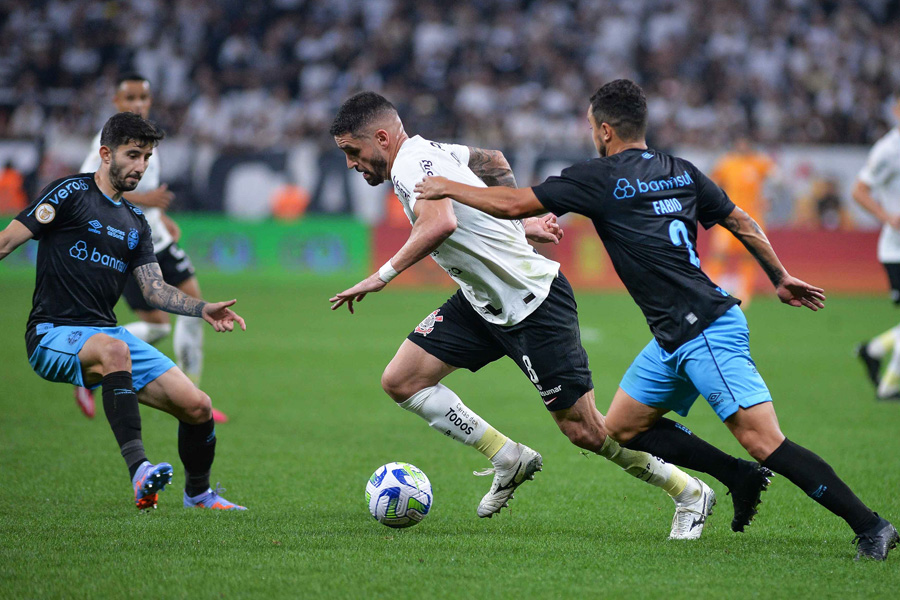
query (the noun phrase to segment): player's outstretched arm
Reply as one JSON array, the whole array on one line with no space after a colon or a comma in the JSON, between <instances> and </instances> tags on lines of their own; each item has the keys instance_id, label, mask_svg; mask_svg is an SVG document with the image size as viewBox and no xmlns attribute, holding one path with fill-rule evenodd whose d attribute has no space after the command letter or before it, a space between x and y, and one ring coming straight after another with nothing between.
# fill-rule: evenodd
<instances>
[{"instance_id":1,"label":"player's outstretched arm","mask_svg":"<svg viewBox=\"0 0 900 600\"><path fill-rule=\"evenodd\" d=\"M239 324L242 330L246 330L245 320L228 308L235 304L236 300L214 303L210 303L191 297L177 288L165 283L158 263L153 262L138 267L133 270L133 274L139 285L144 298L151 306L171 313L202 318L213 326L217 332L233 331L235 322Z\"/></svg>"},{"instance_id":2,"label":"player's outstretched arm","mask_svg":"<svg viewBox=\"0 0 900 600\"><path fill-rule=\"evenodd\" d=\"M335 310L345 303L352 315L354 311L353 302L361 302L368 293L380 291L390 281L400 273L428 255L436 249L456 230L457 224L455 213L449 199L438 202L416 203L413 209L417 217L408 240L394 256L378 271L352 287L333 296L329 300L332 304L331 309Z\"/></svg>"},{"instance_id":3,"label":"player's outstretched arm","mask_svg":"<svg viewBox=\"0 0 900 600\"><path fill-rule=\"evenodd\" d=\"M859 206L874 216L880 223L888 225L895 229L900 230L900 215L888 213L876 199L872 195L870 186L857 179L852 191L852 197Z\"/></svg>"},{"instance_id":4,"label":"player's outstretched arm","mask_svg":"<svg viewBox=\"0 0 900 600\"><path fill-rule=\"evenodd\" d=\"M535 195L531 188L516 189L500 186L485 188L473 187L437 176L423 178L414 188L418 200L437 200L449 198L482 211L495 217L505 219L519 219L543 214L547 212Z\"/></svg>"},{"instance_id":5,"label":"player's outstretched arm","mask_svg":"<svg viewBox=\"0 0 900 600\"><path fill-rule=\"evenodd\" d=\"M2 260L18 247L33 237L33 233L21 222L13 219L3 231L0 231L0 260Z\"/></svg>"},{"instance_id":6,"label":"player's outstretched arm","mask_svg":"<svg viewBox=\"0 0 900 600\"><path fill-rule=\"evenodd\" d=\"M804 306L814 311L824 307L825 296L823 289L811 285L790 275L781 263L761 227L742 209L735 207L731 214L719 223L740 240L761 266L776 289L776 294L783 303L796 307Z\"/></svg>"}]
</instances>

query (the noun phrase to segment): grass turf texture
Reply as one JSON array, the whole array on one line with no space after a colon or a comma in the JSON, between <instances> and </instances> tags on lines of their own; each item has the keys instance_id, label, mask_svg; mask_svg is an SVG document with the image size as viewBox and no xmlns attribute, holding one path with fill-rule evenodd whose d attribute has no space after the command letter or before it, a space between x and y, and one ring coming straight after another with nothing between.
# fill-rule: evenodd
<instances>
[{"instance_id":1,"label":"grass turf texture","mask_svg":"<svg viewBox=\"0 0 900 600\"><path fill-rule=\"evenodd\" d=\"M884 564L853 563L852 530L781 477L775 479L755 522L743 535L730 532L731 502L722 485L708 478L720 501L699 543L666 541L674 505L663 492L639 482L597 456L583 456L559 433L527 379L507 359L480 371L453 373L445 382L495 427L543 453L545 470L518 492L511 508L490 520L477 519L475 509L491 480L470 475L488 464L480 455L435 433L418 418L395 407L379 387L379 375L407 333L446 298L446 291L411 292L393 289L366 298L355 315L328 312L327 298L353 281L277 281L203 278L207 298L239 297L236 308L248 321L248 332L223 335L207 330L204 388L232 420L217 428L219 443L213 478L228 488L226 497L251 508L244 514L226 514L183 509L175 422L170 416L142 407L145 446L151 459L175 464L175 485L161 494L158 511L140 515L133 506L127 474L98 402L98 417L90 422L77 411L69 386L43 382L27 366L22 335L32 292L31 278L4 273L0 282L0 374L0 597L468 597L761 597L889 597L900 582L900 550ZM758 298L748 310L754 356L773 393L783 429L789 437L821 454L869 505L899 524L900 404L879 403L851 351L855 343L897 322L887 298L832 298L820 314L785 307L769 298ZM624 370L650 337L640 314L627 295L578 294L585 343L594 373L599 406L604 412ZM366 479L381 464L397 460L413 463L427 473L436 492L432 512L420 525L400 532L385 528L370 518L363 498ZM708 440L740 456L746 456L701 398L685 423ZM171 353L170 339L160 347Z\"/></svg>"}]
</instances>

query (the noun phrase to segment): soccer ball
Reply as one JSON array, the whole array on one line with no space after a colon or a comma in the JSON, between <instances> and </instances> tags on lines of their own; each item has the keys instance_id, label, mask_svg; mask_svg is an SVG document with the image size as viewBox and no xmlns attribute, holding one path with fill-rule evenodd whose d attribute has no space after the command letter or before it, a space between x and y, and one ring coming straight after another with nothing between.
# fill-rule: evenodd
<instances>
[{"instance_id":1,"label":"soccer ball","mask_svg":"<svg viewBox=\"0 0 900 600\"><path fill-rule=\"evenodd\" d=\"M403 528L412 526L423 520L432 506L433 496L430 482L424 472L409 463L399 462L392 462L378 468L369 479L365 493L369 511L376 520L391 528Z\"/></svg>"}]
</instances>

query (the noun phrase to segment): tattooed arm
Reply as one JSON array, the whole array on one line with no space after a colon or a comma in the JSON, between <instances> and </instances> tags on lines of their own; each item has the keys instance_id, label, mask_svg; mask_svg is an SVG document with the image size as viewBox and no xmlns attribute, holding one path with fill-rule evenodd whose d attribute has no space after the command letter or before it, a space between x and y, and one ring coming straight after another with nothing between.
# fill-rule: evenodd
<instances>
[{"instance_id":1,"label":"tattooed arm","mask_svg":"<svg viewBox=\"0 0 900 600\"><path fill-rule=\"evenodd\" d=\"M236 300L214 303L209 303L192 297L165 282L158 263L152 262L135 268L132 273L138 283L144 298L149 305L164 311L176 314L201 318L211 324L216 331L232 331L236 321L244 331L246 327L243 319L227 307L234 305Z\"/></svg>"},{"instance_id":2,"label":"tattooed arm","mask_svg":"<svg viewBox=\"0 0 900 600\"><path fill-rule=\"evenodd\" d=\"M516 182L511 168L503 153L497 150L491 150L469 147L470 154L468 166L488 187L499 186L517 188Z\"/></svg>"},{"instance_id":3,"label":"tattooed arm","mask_svg":"<svg viewBox=\"0 0 900 600\"><path fill-rule=\"evenodd\" d=\"M719 223L739 239L761 266L776 289L776 293L782 302L796 307L803 306L815 311L819 308L824 308L824 290L810 285L790 275L783 266L762 229L755 220L739 207L735 207L731 214Z\"/></svg>"},{"instance_id":4,"label":"tattooed arm","mask_svg":"<svg viewBox=\"0 0 900 600\"><path fill-rule=\"evenodd\" d=\"M468 166L487 186L492 187L502 186L516 189L517 185L511 168L507 160L501 151L469 147L470 156ZM563 230L558 224L555 216L547 214L542 217L530 217L521 220L527 239L533 242L558 244L563 236Z\"/></svg>"}]
</instances>

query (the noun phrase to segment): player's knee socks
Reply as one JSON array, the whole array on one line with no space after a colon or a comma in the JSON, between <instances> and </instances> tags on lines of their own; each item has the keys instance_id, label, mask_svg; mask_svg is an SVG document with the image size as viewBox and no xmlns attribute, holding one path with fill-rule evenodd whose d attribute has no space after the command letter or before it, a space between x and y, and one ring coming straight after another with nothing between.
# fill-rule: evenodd
<instances>
[{"instance_id":1,"label":"player's knee socks","mask_svg":"<svg viewBox=\"0 0 900 600\"><path fill-rule=\"evenodd\" d=\"M708 474L720 481L730 489L736 484L741 473L740 460L725 453L693 434L687 427L665 418L661 418L648 430L640 433L624 445L626 448L643 451L684 468L688 468Z\"/></svg>"},{"instance_id":2,"label":"player's knee socks","mask_svg":"<svg viewBox=\"0 0 900 600\"><path fill-rule=\"evenodd\" d=\"M203 363L203 333L204 321L198 318L179 315L175 321L173 344L177 364L181 369L195 384L199 384Z\"/></svg>"},{"instance_id":3,"label":"player's knee socks","mask_svg":"<svg viewBox=\"0 0 900 600\"><path fill-rule=\"evenodd\" d=\"M896 357L897 351L896 347L900 341L900 326L896 326L871 339L866 346L867 353L871 356L878 359L882 359L893 350Z\"/></svg>"},{"instance_id":4,"label":"player's knee socks","mask_svg":"<svg viewBox=\"0 0 900 600\"><path fill-rule=\"evenodd\" d=\"M214 420L199 424L179 423L178 438L178 449L180 458L185 468L186 481L185 490L188 496L196 496L206 491L210 486L210 471L215 455L216 437L215 433Z\"/></svg>"},{"instance_id":5,"label":"player's knee socks","mask_svg":"<svg viewBox=\"0 0 900 600\"><path fill-rule=\"evenodd\" d=\"M645 452L624 448L608 436L600 450L600 455L619 466L629 474L652 485L662 488L671 496L676 496L684 490L689 480L689 476L675 466Z\"/></svg>"},{"instance_id":6,"label":"player's knee socks","mask_svg":"<svg viewBox=\"0 0 900 600\"><path fill-rule=\"evenodd\" d=\"M106 374L102 380L102 395L104 411L115 437L132 478L140 464L147 460L144 448L142 443L140 414L137 396L133 388L133 381L131 371L119 371Z\"/></svg>"},{"instance_id":7,"label":"player's knee socks","mask_svg":"<svg viewBox=\"0 0 900 600\"><path fill-rule=\"evenodd\" d=\"M167 336L171 331L171 325L168 323L150 323L142 321L136 321L122 326L128 331L143 341L153 344Z\"/></svg>"},{"instance_id":8,"label":"player's knee socks","mask_svg":"<svg viewBox=\"0 0 900 600\"><path fill-rule=\"evenodd\" d=\"M418 415L427 421L431 427L460 442L474 447L488 458L493 458L506 442L507 438L492 427L484 420L467 407L453 391L440 383L434 386L422 389L398 406Z\"/></svg>"},{"instance_id":9,"label":"player's knee socks","mask_svg":"<svg viewBox=\"0 0 900 600\"><path fill-rule=\"evenodd\" d=\"M846 521L857 534L874 526L878 521L878 517L859 499L822 458L805 448L786 439L762 464L776 473L784 476L817 502Z\"/></svg>"}]
</instances>

